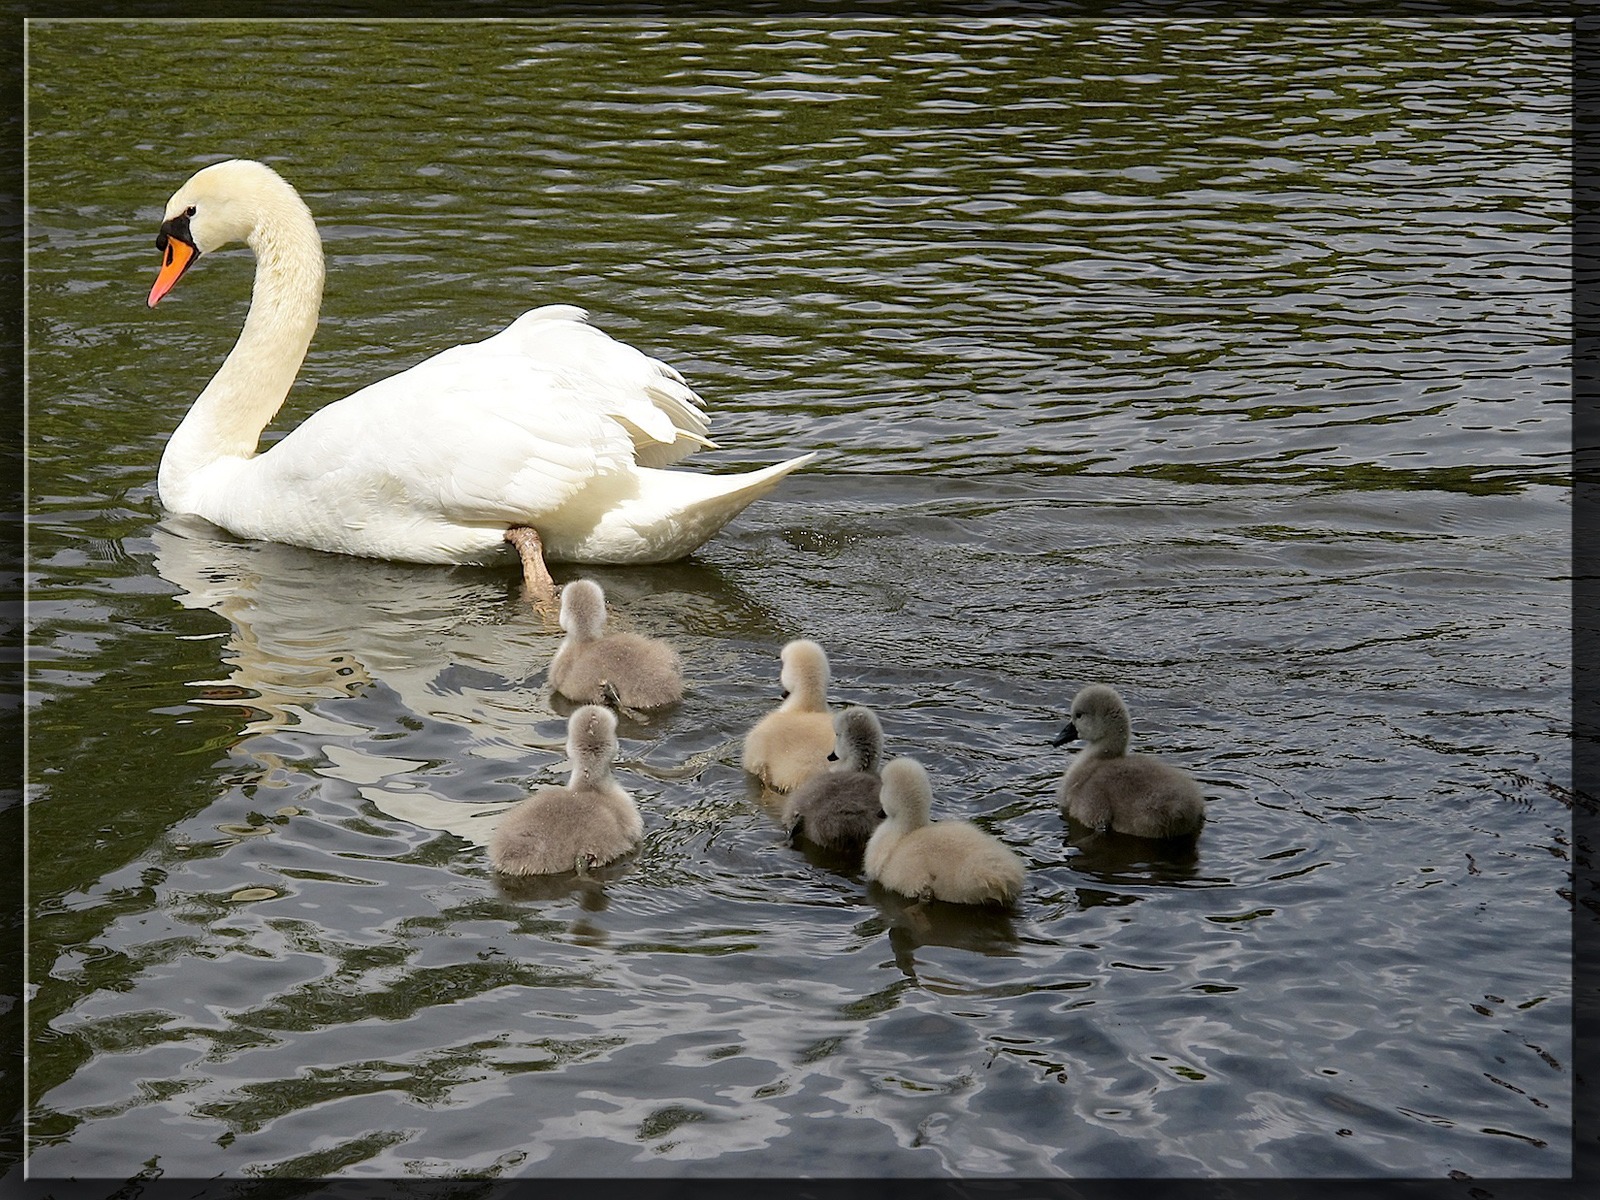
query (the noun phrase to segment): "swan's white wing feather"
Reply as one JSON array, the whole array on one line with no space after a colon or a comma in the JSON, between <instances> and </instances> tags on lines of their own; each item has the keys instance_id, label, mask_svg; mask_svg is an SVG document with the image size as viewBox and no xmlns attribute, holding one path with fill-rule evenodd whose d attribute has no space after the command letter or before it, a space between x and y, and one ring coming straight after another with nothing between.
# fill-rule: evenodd
<instances>
[{"instance_id":1,"label":"swan's white wing feather","mask_svg":"<svg viewBox=\"0 0 1600 1200\"><path fill-rule=\"evenodd\" d=\"M449 365L449 351L318 411L258 461L273 464L273 474L285 482L312 485L323 495L383 493L388 503L455 520L505 520L520 515L530 521L565 504L594 479L632 470L633 449L627 430L601 412L572 402L562 379L502 354L457 355ZM428 429L450 430L449 437L417 436Z\"/></svg>"},{"instance_id":2,"label":"swan's white wing feather","mask_svg":"<svg viewBox=\"0 0 1600 1200\"><path fill-rule=\"evenodd\" d=\"M485 351L504 352L556 373L573 402L590 406L621 422L629 429L640 465L663 466L677 461L701 446L710 445L702 401L675 369L614 338L587 322L587 314L576 306L555 305L529 310L496 335L473 346L459 346L445 355Z\"/></svg>"}]
</instances>

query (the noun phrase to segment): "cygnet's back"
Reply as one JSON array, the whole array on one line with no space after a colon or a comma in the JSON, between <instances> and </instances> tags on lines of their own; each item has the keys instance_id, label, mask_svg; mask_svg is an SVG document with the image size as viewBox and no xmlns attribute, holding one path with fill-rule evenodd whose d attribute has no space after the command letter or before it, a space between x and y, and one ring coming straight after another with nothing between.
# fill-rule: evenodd
<instances>
[{"instance_id":1,"label":"cygnet's back","mask_svg":"<svg viewBox=\"0 0 1600 1200\"><path fill-rule=\"evenodd\" d=\"M786 644L780 654L783 698L778 708L761 719L748 733L743 746L742 766L776 792L790 792L810 777L826 769L835 741L833 719L827 704L826 691L830 676L829 664L823 648L814 641L799 639Z\"/></svg>"},{"instance_id":2,"label":"cygnet's back","mask_svg":"<svg viewBox=\"0 0 1600 1200\"><path fill-rule=\"evenodd\" d=\"M606 703L610 697L625 708L654 709L679 702L683 695L682 667L678 654L665 642L629 632L605 634L606 610L603 589L591 579L572 580L561 591L560 625L567 635L550 664L551 689L579 703Z\"/></svg>"},{"instance_id":3,"label":"cygnet's back","mask_svg":"<svg viewBox=\"0 0 1600 1200\"><path fill-rule=\"evenodd\" d=\"M925 769L913 759L901 757L883 767L880 801L886 817L868 841L864 858L864 875L901 895L970 904L1011 904L1020 894L1024 880L1023 860L1001 842L971 823L960 820L930 821L931 789Z\"/></svg>"},{"instance_id":4,"label":"cygnet's back","mask_svg":"<svg viewBox=\"0 0 1600 1200\"><path fill-rule=\"evenodd\" d=\"M618 749L616 715L607 708L589 704L576 710L569 719L567 750L573 769L567 786L542 788L505 814L490 841L488 851L493 868L507 875L540 875L584 870L610 862L634 850L643 835L643 822L633 800L616 782L610 770Z\"/></svg>"},{"instance_id":5,"label":"cygnet's back","mask_svg":"<svg viewBox=\"0 0 1600 1200\"><path fill-rule=\"evenodd\" d=\"M802 837L828 849L859 856L883 815L879 804L882 730L876 715L862 706L853 706L840 711L834 719L835 747L830 757L832 768L812 775L787 797L781 816L792 837Z\"/></svg>"},{"instance_id":6,"label":"cygnet's back","mask_svg":"<svg viewBox=\"0 0 1600 1200\"><path fill-rule=\"evenodd\" d=\"M1069 818L1094 828L1148 838L1194 837L1201 831L1205 820L1204 798L1198 783L1184 771L1147 754L1128 753L1132 724L1124 701L1112 687L1098 684L1083 688L1073 699L1071 721L1053 743L1058 746L1080 738L1086 745L1073 760L1057 787L1058 802Z\"/></svg>"}]
</instances>

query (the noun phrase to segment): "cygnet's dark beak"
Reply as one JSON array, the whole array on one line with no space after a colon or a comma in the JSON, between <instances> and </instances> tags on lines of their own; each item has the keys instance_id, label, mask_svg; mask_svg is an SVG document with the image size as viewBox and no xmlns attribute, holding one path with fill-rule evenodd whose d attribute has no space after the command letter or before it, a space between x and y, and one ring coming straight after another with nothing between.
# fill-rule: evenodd
<instances>
[{"instance_id":1,"label":"cygnet's dark beak","mask_svg":"<svg viewBox=\"0 0 1600 1200\"><path fill-rule=\"evenodd\" d=\"M838 755L834 752L830 752L827 756L827 761L832 762L838 762L839 760Z\"/></svg>"},{"instance_id":2,"label":"cygnet's dark beak","mask_svg":"<svg viewBox=\"0 0 1600 1200\"><path fill-rule=\"evenodd\" d=\"M877 818L880 820L886 820L887 816L886 812L880 808L877 813Z\"/></svg>"},{"instance_id":3,"label":"cygnet's dark beak","mask_svg":"<svg viewBox=\"0 0 1600 1200\"><path fill-rule=\"evenodd\" d=\"M787 689L783 689L780 693L780 699L784 700L788 699L790 695L790 691Z\"/></svg>"},{"instance_id":4,"label":"cygnet's dark beak","mask_svg":"<svg viewBox=\"0 0 1600 1200\"><path fill-rule=\"evenodd\" d=\"M1074 723L1069 722L1063 730L1052 740L1051 745L1057 747L1078 739L1079 735Z\"/></svg>"}]
</instances>

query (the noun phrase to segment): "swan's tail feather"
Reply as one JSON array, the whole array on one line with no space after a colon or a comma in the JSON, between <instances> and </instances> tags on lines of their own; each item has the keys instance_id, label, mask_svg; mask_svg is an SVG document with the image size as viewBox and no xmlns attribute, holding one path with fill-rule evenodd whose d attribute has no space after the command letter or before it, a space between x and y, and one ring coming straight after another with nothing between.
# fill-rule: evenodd
<instances>
[{"instance_id":1,"label":"swan's tail feather","mask_svg":"<svg viewBox=\"0 0 1600 1200\"><path fill-rule=\"evenodd\" d=\"M612 498L599 521L581 534L565 536L553 529L541 529L549 560L601 563L643 563L672 561L690 553L713 536L755 500L772 490L785 476L816 459L816 451L757 470L728 476L641 468L631 477L638 488L632 494Z\"/></svg>"}]
</instances>

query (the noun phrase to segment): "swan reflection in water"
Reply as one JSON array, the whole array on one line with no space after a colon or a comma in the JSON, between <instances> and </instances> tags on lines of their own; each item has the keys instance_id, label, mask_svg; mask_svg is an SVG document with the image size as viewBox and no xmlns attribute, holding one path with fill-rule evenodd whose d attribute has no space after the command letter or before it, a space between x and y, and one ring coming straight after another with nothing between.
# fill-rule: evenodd
<instances>
[{"instance_id":1,"label":"swan reflection in water","mask_svg":"<svg viewBox=\"0 0 1600 1200\"><path fill-rule=\"evenodd\" d=\"M193 702L237 708L249 714L230 753L250 760L261 777L292 770L270 746L271 735L286 729L328 735L318 772L350 783L382 812L394 818L485 845L499 816L541 782L561 782L565 772L565 706L552 699L544 676L562 635L550 631L524 600L520 579L511 571L414 565L325 554L275 543L238 540L199 519L168 515L152 533L157 573L181 590L174 598L185 608L213 610L230 625L221 657L227 676L202 682ZM689 626L776 619L711 566L681 563L640 569L607 569L605 584L620 606L659 607L650 597L672 596L672 612ZM403 713L402 726L428 721L427 759L403 757L408 738L389 743L399 754L372 752L370 727L342 722L335 701L360 697L382 688ZM455 766L472 759L486 768L448 777L432 771L444 756ZM462 779L466 794L437 795L437 784ZM650 727L624 724L627 736L651 736Z\"/></svg>"}]
</instances>

